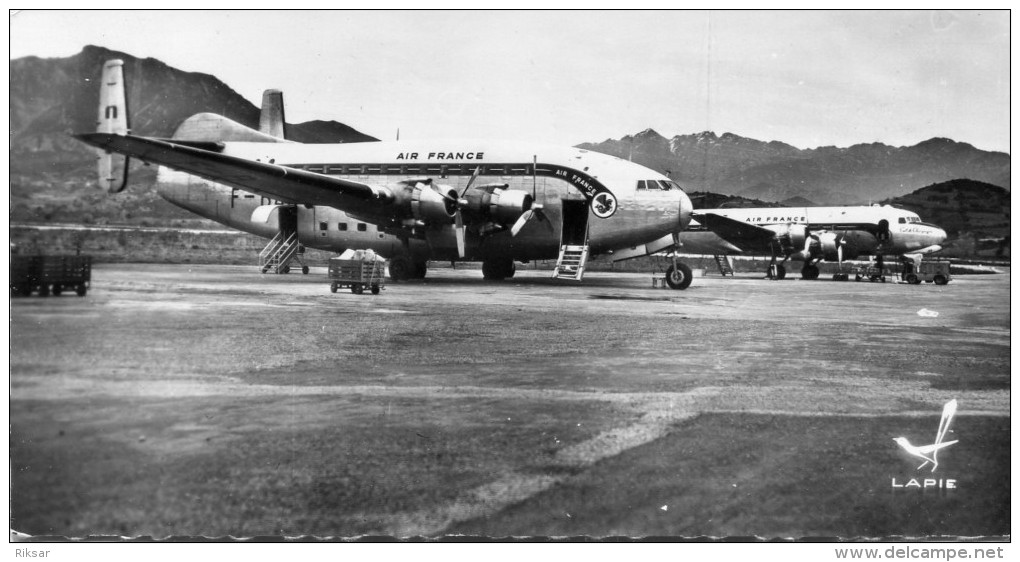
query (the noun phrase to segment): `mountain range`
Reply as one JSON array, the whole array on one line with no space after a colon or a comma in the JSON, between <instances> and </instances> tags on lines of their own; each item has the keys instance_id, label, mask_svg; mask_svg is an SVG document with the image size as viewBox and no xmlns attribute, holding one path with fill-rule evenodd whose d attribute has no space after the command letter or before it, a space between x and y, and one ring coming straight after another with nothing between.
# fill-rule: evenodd
<instances>
[{"instance_id":1,"label":"mountain range","mask_svg":"<svg viewBox=\"0 0 1020 562\"><path fill-rule=\"evenodd\" d=\"M666 138L649 128L641 133L578 146L617 156L669 174L700 202L698 208L726 205L775 205L854 204L885 201L920 207L920 216L962 232L976 229L972 219L996 231L1009 222L1010 155L986 151L945 138L935 138L907 147L894 147L879 143L802 149L777 141L766 142L728 133L705 132ZM106 59L124 59L133 133L166 137L186 118L198 112L215 112L257 129L260 109L212 75L181 71L152 58L141 58L91 45L72 57L48 59L26 57L10 61L10 153L11 219L17 221L73 220L80 215L83 222L181 222L195 218L160 199L151 190L137 189L109 198L99 191L94 178L94 153L68 133L93 130L98 102L97 78ZM287 124L287 137L301 142L365 142L378 140L334 120ZM153 169L139 165L132 172L133 184L144 184L154 177ZM963 212L966 225L953 218ZM980 209L966 206L979 203Z\"/></svg>"},{"instance_id":2,"label":"mountain range","mask_svg":"<svg viewBox=\"0 0 1020 562\"><path fill-rule=\"evenodd\" d=\"M781 202L796 198L820 204L860 204L898 196L928 185L965 177L1010 189L1010 156L1004 153L984 151L967 144L943 138L933 138L909 147L893 147L881 143L859 144L844 148L829 146L810 149L800 149L778 141L765 142L728 133L719 136L710 131L666 138L649 128L639 133L597 143L583 143L580 147L630 160L669 175L689 191L703 191L736 195L747 198Z\"/></svg>"},{"instance_id":3,"label":"mountain range","mask_svg":"<svg viewBox=\"0 0 1020 562\"><path fill-rule=\"evenodd\" d=\"M120 58L124 61L132 133L150 136L169 137L181 122L195 113L204 112L218 113L250 127L258 128L260 109L214 76L177 70L153 58L140 59L125 53L94 46L88 46L72 57L47 59L26 57L10 61L10 129L12 173L60 170L65 172L78 171L84 166L91 173L94 161L92 150L68 135L74 132L87 132L95 129L99 89L96 83L104 61ZM376 139L335 121L312 121L286 126L286 137L299 142L323 143L376 141Z\"/></svg>"}]
</instances>

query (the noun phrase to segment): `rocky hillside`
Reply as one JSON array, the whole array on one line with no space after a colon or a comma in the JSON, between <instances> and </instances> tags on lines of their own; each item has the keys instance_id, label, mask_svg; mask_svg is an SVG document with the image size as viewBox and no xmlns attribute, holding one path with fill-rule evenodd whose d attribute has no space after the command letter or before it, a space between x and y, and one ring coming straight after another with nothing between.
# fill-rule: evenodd
<instances>
[{"instance_id":1,"label":"rocky hillside","mask_svg":"<svg viewBox=\"0 0 1020 562\"><path fill-rule=\"evenodd\" d=\"M124 60L132 131L140 135L169 136L184 119L198 112L215 112L251 127L258 128L259 109L214 76L178 70L152 58L140 59L125 53L89 45L76 55L66 58L42 59L33 56L10 61L10 101L11 173L30 176L53 171L62 172L91 173L94 157L86 146L70 137L70 133L94 130L98 101L98 80L103 62L116 58ZM337 122L314 121L300 124L287 124L288 137L301 142L357 142L378 140Z\"/></svg>"},{"instance_id":2,"label":"rocky hillside","mask_svg":"<svg viewBox=\"0 0 1020 562\"><path fill-rule=\"evenodd\" d=\"M48 59L26 57L10 61L10 218L12 222L62 222L143 224L190 224L204 222L162 200L151 190L143 189L155 177L152 169L133 163L130 182L134 187L115 197L108 197L95 186L95 156L87 146L70 137L70 133L94 131L98 102L98 80L103 62L116 58L124 60L132 131L142 135L169 136L184 119L198 112L215 112L257 129L260 109L212 75L181 71L152 58L140 59L124 53L90 45L72 57ZM374 141L378 140L335 121L313 121L285 126L288 138L302 142L321 143Z\"/></svg>"},{"instance_id":3,"label":"rocky hillside","mask_svg":"<svg viewBox=\"0 0 1020 562\"><path fill-rule=\"evenodd\" d=\"M938 225L946 230L953 247L963 256L977 251L992 250L998 253L1009 244L1011 194L1003 188L990 184L964 179L959 179L927 186L903 196L881 202L917 212L924 221Z\"/></svg>"},{"instance_id":4,"label":"rocky hillside","mask_svg":"<svg viewBox=\"0 0 1020 562\"><path fill-rule=\"evenodd\" d=\"M879 143L861 144L845 148L825 147L802 150L781 142L765 142L728 133L718 136L712 132L676 136L668 140L650 128L640 133L597 143L584 143L581 147L628 159L668 174L691 191L710 191L769 201L785 201L798 197L820 204L861 204L906 194L923 186L964 177L1010 189L1010 156L1004 153L983 151L968 144L942 138L934 138L909 147L894 147Z\"/></svg>"}]
</instances>

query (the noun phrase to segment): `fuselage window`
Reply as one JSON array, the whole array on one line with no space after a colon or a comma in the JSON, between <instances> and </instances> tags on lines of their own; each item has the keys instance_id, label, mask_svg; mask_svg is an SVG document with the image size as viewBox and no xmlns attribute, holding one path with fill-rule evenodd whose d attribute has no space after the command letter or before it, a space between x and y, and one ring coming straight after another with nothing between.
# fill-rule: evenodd
<instances>
[{"instance_id":1,"label":"fuselage window","mask_svg":"<svg viewBox=\"0 0 1020 562\"><path fill-rule=\"evenodd\" d=\"M367 225L364 223L358 223L357 228L358 232L363 232L367 231Z\"/></svg>"},{"instance_id":2,"label":"fuselage window","mask_svg":"<svg viewBox=\"0 0 1020 562\"><path fill-rule=\"evenodd\" d=\"M328 223L326 222L320 222L319 225L319 230L322 231L326 231L328 228Z\"/></svg>"},{"instance_id":3,"label":"fuselage window","mask_svg":"<svg viewBox=\"0 0 1020 562\"><path fill-rule=\"evenodd\" d=\"M348 229L348 224L343 222L337 224L340 231L347 231Z\"/></svg>"}]
</instances>

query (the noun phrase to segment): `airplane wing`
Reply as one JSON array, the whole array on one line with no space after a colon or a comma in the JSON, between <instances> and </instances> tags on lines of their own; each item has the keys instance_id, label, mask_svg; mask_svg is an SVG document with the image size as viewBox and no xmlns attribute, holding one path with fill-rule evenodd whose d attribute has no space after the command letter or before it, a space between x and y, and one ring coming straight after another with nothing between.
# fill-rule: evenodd
<instances>
[{"instance_id":1,"label":"airplane wing","mask_svg":"<svg viewBox=\"0 0 1020 562\"><path fill-rule=\"evenodd\" d=\"M768 249L770 242L777 236L774 231L741 221L710 212L697 212L692 215L700 224L728 242L738 247L744 251L764 251Z\"/></svg>"},{"instance_id":2,"label":"airplane wing","mask_svg":"<svg viewBox=\"0 0 1020 562\"><path fill-rule=\"evenodd\" d=\"M332 206L342 210L385 219L393 216L389 205L393 196L388 191L366 184L269 163L264 163L222 154L223 144L213 142L194 142L104 133L74 135L81 141L101 149L127 155L217 182L288 203Z\"/></svg>"}]
</instances>

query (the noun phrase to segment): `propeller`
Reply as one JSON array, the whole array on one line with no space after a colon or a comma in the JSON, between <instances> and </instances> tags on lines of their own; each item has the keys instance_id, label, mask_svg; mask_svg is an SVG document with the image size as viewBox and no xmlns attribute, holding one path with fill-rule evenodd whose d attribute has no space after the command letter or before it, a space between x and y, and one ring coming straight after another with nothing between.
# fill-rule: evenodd
<instances>
[{"instance_id":1,"label":"propeller","mask_svg":"<svg viewBox=\"0 0 1020 562\"><path fill-rule=\"evenodd\" d=\"M544 220L543 205L533 202L537 200L537 155L533 155L533 165L532 169L533 175L533 185L532 202L531 207L522 214L511 228L511 235L515 237L524 226L533 218L537 216L540 220Z\"/></svg>"},{"instance_id":2,"label":"propeller","mask_svg":"<svg viewBox=\"0 0 1020 562\"><path fill-rule=\"evenodd\" d=\"M456 200L457 208L454 218L455 224L455 231L458 254L460 258L465 258L466 234L466 230L462 215L462 208L468 204L464 197L469 189L480 173L480 167L476 167L464 189Z\"/></svg>"}]
</instances>

